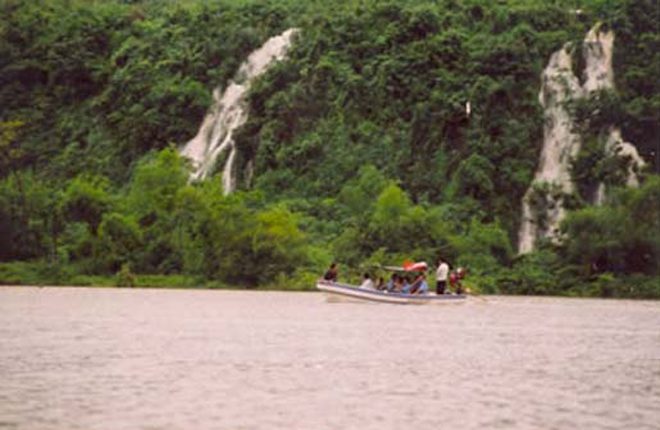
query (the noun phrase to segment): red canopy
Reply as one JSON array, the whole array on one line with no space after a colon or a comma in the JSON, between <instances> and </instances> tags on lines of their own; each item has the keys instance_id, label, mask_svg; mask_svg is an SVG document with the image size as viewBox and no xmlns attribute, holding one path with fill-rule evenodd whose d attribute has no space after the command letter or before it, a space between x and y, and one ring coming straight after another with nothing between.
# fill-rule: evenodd
<instances>
[{"instance_id":1,"label":"red canopy","mask_svg":"<svg viewBox=\"0 0 660 430\"><path fill-rule=\"evenodd\" d=\"M385 266L384 269L396 271L415 272L425 272L428 268L427 262L416 262L404 261L402 267L392 266Z\"/></svg>"},{"instance_id":2,"label":"red canopy","mask_svg":"<svg viewBox=\"0 0 660 430\"><path fill-rule=\"evenodd\" d=\"M425 271L429 268L428 267L426 262L404 262L404 269L407 271Z\"/></svg>"}]
</instances>

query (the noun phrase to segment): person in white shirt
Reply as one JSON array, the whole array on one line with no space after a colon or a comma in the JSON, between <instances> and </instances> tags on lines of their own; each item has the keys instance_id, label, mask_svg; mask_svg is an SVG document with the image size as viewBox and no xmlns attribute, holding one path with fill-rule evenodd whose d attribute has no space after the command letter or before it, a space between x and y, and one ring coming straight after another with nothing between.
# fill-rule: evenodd
<instances>
[{"instance_id":1,"label":"person in white shirt","mask_svg":"<svg viewBox=\"0 0 660 430\"><path fill-rule=\"evenodd\" d=\"M438 260L438 268L436 272L436 278L437 282L436 287L436 292L438 295L446 293L445 292L449 271L449 265L444 261L442 257Z\"/></svg>"},{"instance_id":2,"label":"person in white shirt","mask_svg":"<svg viewBox=\"0 0 660 430\"><path fill-rule=\"evenodd\" d=\"M370 275L366 273L364 275L362 285L361 283L360 288L372 290L374 290L374 284L372 280L370 279Z\"/></svg>"}]
</instances>

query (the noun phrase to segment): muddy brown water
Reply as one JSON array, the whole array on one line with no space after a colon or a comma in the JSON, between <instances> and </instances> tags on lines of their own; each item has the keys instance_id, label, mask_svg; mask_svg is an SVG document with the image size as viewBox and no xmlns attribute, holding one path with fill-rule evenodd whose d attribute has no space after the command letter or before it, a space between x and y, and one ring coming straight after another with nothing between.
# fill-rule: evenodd
<instances>
[{"instance_id":1,"label":"muddy brown water","mask_svg":"<svg viewBox=\"0 0 660 430\"><path fill-rule=\"evenodd\" d=\"M554 298L490 297L458 305L407 306L383 304L327 303L320 293L62 288L0 287L0 428L33 430L156 429L563 429L660 429L660 302Z\"/></svg>"}]
</instances>

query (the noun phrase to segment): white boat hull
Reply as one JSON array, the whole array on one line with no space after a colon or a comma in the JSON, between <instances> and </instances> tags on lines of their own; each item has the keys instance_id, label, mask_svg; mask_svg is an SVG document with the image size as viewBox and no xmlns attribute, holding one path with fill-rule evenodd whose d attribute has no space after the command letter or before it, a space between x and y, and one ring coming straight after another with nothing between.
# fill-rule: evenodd
<instances>
[{"instance_id":1,"label":"white boat hull","mask_svg":"<svg viewBox=\"0 0 660 430\"><path fill-rule=\"evenodd\" d=\"M396 293L390 293L382 291L372 290L357 287L351 285L321 280L317 282L317 289L326 293L329 301L367 301L398 304L431 304L462 303L466 301L467 295L447 294L443 295L429 294L415 295Z\"/></svg>"}]
</instances>

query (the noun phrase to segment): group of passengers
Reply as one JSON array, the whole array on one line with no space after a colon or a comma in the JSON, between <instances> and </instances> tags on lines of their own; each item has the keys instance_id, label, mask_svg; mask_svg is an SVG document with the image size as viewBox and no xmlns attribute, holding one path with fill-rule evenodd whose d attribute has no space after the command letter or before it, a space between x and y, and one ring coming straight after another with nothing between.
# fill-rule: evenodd
<instances>
[{"instance_id":1,"label":"group of passengers","mask_svg":"<svg viewBox=\"0 0 660 430\"><path fill-rule=\"evenodd\" d=\"M386 291L390 293L397 293L417 295L420 294L426 294L429 289L425 274L421 273L418 274L413 278L396 274L393 274L386 284L383 278L380 278L374 283L369 274L365 273L363 276L363 281L359 288L371 290Z\"/></svg>"},{"instance_id":2,"label":"group of passengers","mask_svg":"<svg viewBox=\"0 0 660 430\"><path fill-rule=\"evenodd\" d=\"M386 284L381 276L375 283L369 274L365 272L360 288L369 290L380 291L385 291L389 293L396 293L418 295L427 294L429 290L429 286L424 273L419 273L412 278L407 275L392 274ZM436 294L440 295L449 292L447 286L448 281L457 294L462 294L464 290L461 284L461 280L467 272L461 268L457 269L455 273L450 274L449 265L442 257L438 262L438 268L436 272ZM333 263L323 278L328 281L337 282L338 272L337 264Z\"/></svg>"}]
</instances>

